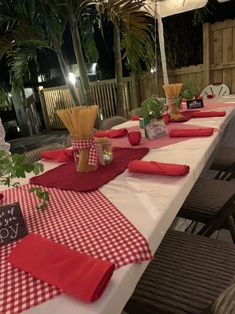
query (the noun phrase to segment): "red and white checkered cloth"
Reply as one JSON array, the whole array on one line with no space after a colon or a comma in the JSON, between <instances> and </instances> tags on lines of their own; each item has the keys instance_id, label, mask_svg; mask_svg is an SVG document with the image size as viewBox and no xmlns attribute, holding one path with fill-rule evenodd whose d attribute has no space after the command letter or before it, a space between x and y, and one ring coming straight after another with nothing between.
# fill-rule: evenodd
<instances>
[{"instance_id":1,"label":"red and white checkered cloth","mask_svg":"<svg viewBox=\"0 0 235 314\"><path fill-rule=\"evenodd\" d=\"M27 191L32 185L28 184L18 189L11 189L4 191L4 204L11 203L18 201L21 207L27 227L29 232L33 232L38 233L45 237L58 243L64 244L71 248L95 257L115 263L117 269L118 268L129 263L141 262L152 259L152 255L147 242L141 234L128 220L101 192L97 191L82 193L71 191L65 191L54 188L43 188L50 193L50 203L47 209L43 212L38 211L36 208L38 200L34 194ZM56 295L62 292L53 286L34 278L29 274L12 267L7 259L11 251L16 244L15 242L1 247L0 262L0 313L14 314L19 313L36 305L44 302Z\"/></svg>"},{"instance_id":2,"label":"red and white checkered cloth","mask_svg":"<svg viewBox=\"0 0 235 314\"><path fill-rule=\"evenodd\" d=\"M96 143L94 139L86 140L78 140L72 139L71 142L73 149L78 151L81 149L89 149L89 153L88 164L93 166L97 165L98 159L97 152Z\"/></svg>"}]
</instances>

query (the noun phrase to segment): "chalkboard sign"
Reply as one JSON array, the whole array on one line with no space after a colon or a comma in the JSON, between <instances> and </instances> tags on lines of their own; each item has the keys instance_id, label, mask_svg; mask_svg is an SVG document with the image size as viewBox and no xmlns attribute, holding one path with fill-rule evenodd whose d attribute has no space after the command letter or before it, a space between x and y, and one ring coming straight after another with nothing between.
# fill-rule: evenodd
<instances>
[{"instance_id":1,"label":"chalkboard sign","mask_svg":"<svg viewBox=\"0 0 235 314\"><path fill-rule=\"evenodd\" d=\"M19 239L23 237L28 234L27 230L21 210L19 203L12 203L14 204L3 205L5 206L0 206L0 246L2 246L8 243L10 243Z\"/></svg>"},{"instance_id":2,"label":"chalkboard sign","mask_svg":"<svg viewBox=\"0 0 235 314\"><path fill-rule=\"evenodd\" d=\"M187 100L187 108L189 109L200 108L204 107L203 102L203 98L201 97L200 99L199 97L193 100Z\"/></svg>"}]
</instances>

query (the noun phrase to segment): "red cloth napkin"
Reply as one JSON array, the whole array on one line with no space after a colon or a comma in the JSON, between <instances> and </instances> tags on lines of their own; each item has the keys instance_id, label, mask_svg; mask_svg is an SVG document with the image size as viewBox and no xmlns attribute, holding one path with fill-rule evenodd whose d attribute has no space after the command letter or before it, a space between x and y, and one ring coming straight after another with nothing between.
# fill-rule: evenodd
<instances>
[{"instance_id":1,"label":"red cloth napkin","mask_svg":"<svg viewBox=\"0 0 235 314\"><path fill-rule=\"evenodd\" d=\"M226 112L224 111L216 111L200 112L196 112L196 111L192 113L192 118L197 118L212 117L218 117L225 116L226 114Z\"/></svg>"},{"instance_id":2,"label":"red cloth napkin","mask_svg":"<svg viewBox=\"0 0 235 314\"><path fill-rule=\"evenodd\" d=\"M140 172L156 174L165 175L170 175L174 176L185 175L189 172L190 167L187 165L173 164L150 161L132 160L128 165L128 170L132 172Z\"/></svg>"},{"instance_id":3,"label":"red cloth napkin","mask_svg":"<svg viewBox=\"0 0 235 314\"><path fill-rule=\"evenodd\" d=\"M64 245L53 242L37 234L31 233L24 238L10 253L9 260L13 266L30 273L35 277L39 279L55 286L65 292L85 302L89 303L96 300L101 296L109 281L114 271L115 265L107 261L97 259L70 249Z\"/></svg>"},{"instance_id":4,"label":"red cloth napkin","mask_svg":"<svg viewBox=\"0 0 235 314\"><path fill-rule=\"evenodd\" d=\"M0 194L0 199L1 201L4 197L4 196L1 192Z\"/></svg>"},{"instance_id":5,"label":"red cloth napkin","mask_svg":"<svg viewBox=\"0 0 235 314\"><path fill-rule=\"evenodd\" d=\"M73 150L71 149L64 149L65 148L61 149L53 150L49 151L45 151L41 152L41 158L43 158L53 160L60 162L64 162L71 161L73 158L74 160Z\"/></svg>"},{"instance_id":6,"label":"red cloth napkin","mask_svg":"<svg viewBox=\"0 0 235 314\"><path fill-rule=\"evenodd\" d=\"M117 148L113 147L113 161L109 164L104 166L100 165L96 171L92 171L87 173L82 172L80 173L75 170L75 162L69 162L46 172L44 174L34 177L30 179L30 183L37 184L48 187L55 187L60 189L69 190L74 190L82 192L89 191L97 189L101 186L113 179L127 168L130 161L136 159L141 159L149 152L149 148L144 147L142 148Z\"/></svg>"},{"instance_id":7,"label":"red cloth napkin","mask_svg":"<svg viewBox=\"0 0 235 314\"><path fill-rule=\"evenodd\" d=\"M140 115L139 115L135 114L137 115L132 115L131 119L135 121L139 120L140 119Z\"/></svg>"},{"instance_id":8,"label":"red cloth napkin","mask_svg":"<svg viewBox=\"0 0 235 314\"><path fill-rule=\"evenodd\" d=\"M196 137L205 136L209 136L213 134L213 128L209 128L204 127L206 128L186 129L172 129L169 133L169 137Z\"/></svg>"},{"instance_id":9,"label":"red cloth napkin","mask_svg":"<svg viewBox=\"0 0 235 314\"><path fill-rule=\"evenodd\" d=\"M115 138L122 137L126 135L127 135L128 132L127 129L123 128L122 129L114 130L103 130L105 131L100 130L96 131L95 136L96 137L102 137Z\"/></svg>"}]
</instances>

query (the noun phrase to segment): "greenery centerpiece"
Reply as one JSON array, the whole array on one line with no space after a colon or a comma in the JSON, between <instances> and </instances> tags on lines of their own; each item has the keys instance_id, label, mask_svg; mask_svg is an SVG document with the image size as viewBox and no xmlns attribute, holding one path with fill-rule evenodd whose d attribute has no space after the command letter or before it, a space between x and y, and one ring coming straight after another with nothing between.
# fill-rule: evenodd
<instances>
[{"instance_id":1,"label":"greenery centerpiece","mask_svg":"<svg viewBox=\"0 0 235 314\"><path fill-rule=\"evenodd\" d=\"M143 127L145 130L145 135L147 135L149 139L153 139L166 134L166 127L165 123L162 118L162 114L165 109L165 104L153 96L152 97L145 100L141 103L141 114L143 117Z\"/></svg>"},{"instance_id":2,"label":"greenery centerpiece","mask_svg":"<svg viewBox=\"0 0 235 314\"><path fill-rule=\"evenodd\" d=\"M188 101L195 99L199 95L199 91L198 88L195 83L189 80L185 80L183 84L183 86L178 99L178 107L181 108L182 106L182 100L184 99Z\"/></svg>"},{"instance_id":3,"label":"greenery centerpiece","mask_svg":"<svg viewBox=\"0 0 235 314\"><path fill-rule=\"evenodd\" d=\"M20 183L14 179L21 178L25 178L27 173L33 173L37 175L43 172L44 168L43 164L39 163L27 164L26 158L24 154L11 154L6 151L0 150L0 184L6 185L7 187L11 187L20 188ZM40 201L38 208L42 211L44 210L49 200L49 196L48 192L44 191L38 187L29 188L29 192L35 192Z\"/></svg>"},{"instance_id":4,"label":"greenery centerpiece","mask_svg":"<svg viewBox=\"0 0 235 314\"><path fill-rule=\"evenodd\" d=\"M162 114L164 110L165 107L164 103L158 100L154 97L153 96L145 100L141 103L141 115L149 119L149 122L153 120L161 120L162 118Z\"/></svg>"}]
</instances>

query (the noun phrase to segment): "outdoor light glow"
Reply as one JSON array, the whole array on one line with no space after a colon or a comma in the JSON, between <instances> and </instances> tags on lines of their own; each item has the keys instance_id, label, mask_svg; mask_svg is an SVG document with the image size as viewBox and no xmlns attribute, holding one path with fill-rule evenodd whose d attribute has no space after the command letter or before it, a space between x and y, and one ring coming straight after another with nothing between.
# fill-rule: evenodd
<instances>
[{"instance_id":1,"label":"outdoor light glow","mask_svg":"<svg viewBox=\"0 0 235 314\"><path fill-rule=\"evenodd\" d=\"M94 72L95 74L96 70L97 63L92 63L92 72Z\"/></svg>"},{"instance_id":2,"label":"outdoor light glow","mask_svg":"<svg viewBox=\"0 0 235 314\"><path fill-rule=\"evenodd\" d=\"M74 86L76 82L76 78L74 74L75 73L69 72L69 74L68 78L70 82L71 82Z\"/></svg>"},{"instance_id":3,"label":"outdoor light glow","mask_svg":"<svg viewBox=\"0 0 235 314\"><path fill-rule=\"evenodd\" d=\"M12 97L12 94L10 93L8 93L8 97Z\"/></svg>"}]
</instances>

